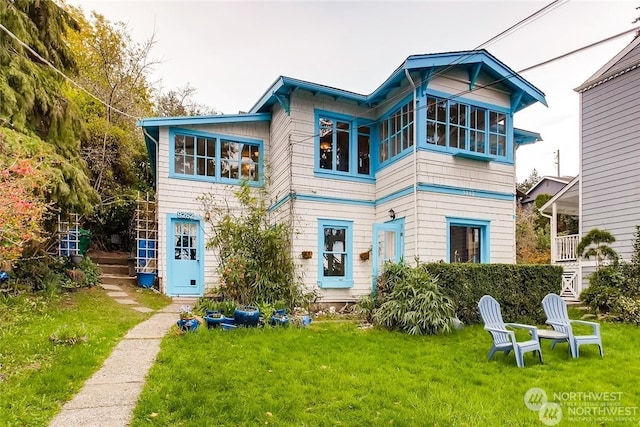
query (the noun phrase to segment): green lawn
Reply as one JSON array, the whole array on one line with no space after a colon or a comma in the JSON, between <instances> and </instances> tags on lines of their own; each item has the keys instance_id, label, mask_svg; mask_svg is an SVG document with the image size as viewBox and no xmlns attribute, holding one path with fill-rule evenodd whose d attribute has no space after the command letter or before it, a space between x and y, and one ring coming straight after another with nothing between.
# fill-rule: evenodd
<instances>
[{"instance_id":1,"label":"green lawn","mask_svg":"<svg viewBox=\"0 0 640 427\"><path fill-rule=\"evenodd\" d=\"M524 392L533 387L544 389L552 401L554 393L587 392L622 393L612 405L632 412L640 400L637 382L640 372L637 356L640 347L640 329L628 325L602 324L605 357L601 360L596 346L583 346L580 359L570 360L565 343L551 352L548 341L543 343L543 366L529 352L525 357L525 369L517 369L513 355L505 357L499 352L492 361L485 360L492 340L481 326L472 326L446 336L411 336L379 330L360 330L353 322L316 322L308 329L247 329L228 332L203 329L183 336L169 335L163 342L157 365L153 367L135 413L133 425L234 426L272 425L279 426L359 426L382 425L421 426L542 426L537 414L524 405ZM576 420L586 409L576 409L577 398L563 393L561 426L602 425L640 425L640 412L622 421L602 421L592 416ZM602 401L590 406L603 407Z\"/></svg>"},{"instance_id":2,"label":"green lawn","mask_svg":"<svg viewBox=\"0 0 640 427\"><path fill-rule=\"evenodd\" d=\"M65 294L51 300L36 296L0 297L0 426L46 426L64 402L70 399L82 386L85 380L100 368L105 359L130 328L149 317L116 302L101 289L93 288ZM86 338L86 342L73 345L55 344L48 338L53 335L59 339Z\"/></svg>"}]
</instances>

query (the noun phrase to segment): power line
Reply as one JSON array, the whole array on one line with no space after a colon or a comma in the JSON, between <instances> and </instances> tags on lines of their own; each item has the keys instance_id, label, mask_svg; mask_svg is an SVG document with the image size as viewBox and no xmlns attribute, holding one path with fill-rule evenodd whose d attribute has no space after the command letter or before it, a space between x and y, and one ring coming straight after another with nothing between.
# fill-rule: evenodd
<instances>
[{"instance_id":1,"label":"power line","mask_svg":"<svg viewBox=\"0 0 640 427\"><path fill-rule=\"evenodd\" d=\"M26 49L37 58L52 69L70 83L82 91L108 108L120 114L136 120L140 119L140 117L133 116L109 104L98 97L66 75L66 74L58 69L50 62L16 36L16 35L0 23L0 29L4 31L8 35Z\"/></svg>"},{"instance_id":2,"label":"power line","mask_svg":"<svg viewBox=\"0 0 640 427\"><path fill-rule=\"evenodd\" d=\"M591 48L610 41L630 33L638 31L640 27L636 27L606 38L588 45L563 54L548 60L526 68L519 71L518 73L523 73L531 70L548 64L564 58Z\"/></svg>"},{"instance_id":3,"label":"power line","mask_svg":"<svg viewBox=\"0 0 640 427\"><path fill-rule=\"evenodd\" d=\"M472 89L461 91L444 98L443 98L433 96L439 100L436 102L448 101L478 90L488 88L496 85L510 78L539 67L543 66L572 55L594 47L633 32L640 30L640 27L636 27L598 41L590 44L545 61L536 64L523 69L519 71L508 74L492 82L482 85L477 85ZM354 119L363 118L363 115L379 107L379 105L368 110L361 115L355 115L351 117ZM308 140L319 136L319 134L314 134L295 142L304 142ZM416 112L428 108L436 104L427 104L417 108ZM374 125L379 123L383 120L381 119L370 121L370 125ZM409 94L410 90L408 91L404 91L403 95Z\"/></svg>"}]
</instances>

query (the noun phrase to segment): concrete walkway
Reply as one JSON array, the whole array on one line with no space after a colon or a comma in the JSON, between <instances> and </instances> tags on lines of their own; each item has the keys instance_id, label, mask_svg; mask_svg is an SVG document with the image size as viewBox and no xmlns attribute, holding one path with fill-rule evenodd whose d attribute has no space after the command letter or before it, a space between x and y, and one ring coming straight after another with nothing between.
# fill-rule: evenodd
<instances>
[{"instance_id":1,"label":"concrete walkway","mask_svg":"<svg viewBox=\"0 0 640 427\"><path fill-rule=\"evenodd\" d=\"M115 348L100 370L91 377L75 397L64 405L60 412L51 423L51 427L87 426L114 427L127 426L131 420L137 400L144 386L147 373L153 364L160 349L161 340L178 318L177 311L181 305L189 304L193 306L195 299L174 299L173 303L163 309L145 321L132 328ZM115 299L121 296L112 295Z\"/></svg>"}]
</instances>

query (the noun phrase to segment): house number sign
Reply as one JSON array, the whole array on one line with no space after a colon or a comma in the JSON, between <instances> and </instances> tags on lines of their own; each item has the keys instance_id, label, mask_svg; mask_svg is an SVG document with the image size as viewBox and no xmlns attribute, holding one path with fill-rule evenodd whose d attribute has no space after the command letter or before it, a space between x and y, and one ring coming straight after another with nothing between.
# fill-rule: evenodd
<instances>
[{"instance_id":1,"label":"house number sign","mask_svg":"<svg viewBox=\"0 0 640 427\"><path fill-rule=\"evenodd\" d=\"M179 212L181 211L177 212L177 218L182 219L194 219L195 217L194 213L190 212Z\"/></svg>"}]
</instances>

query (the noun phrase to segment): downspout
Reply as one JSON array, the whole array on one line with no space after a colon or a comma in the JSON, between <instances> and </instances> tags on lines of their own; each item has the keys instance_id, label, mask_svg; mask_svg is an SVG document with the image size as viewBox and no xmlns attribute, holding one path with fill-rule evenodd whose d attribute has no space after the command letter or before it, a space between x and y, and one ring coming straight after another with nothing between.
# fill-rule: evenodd
<instances>
[{"instance_id":1,"label":"downspout","mask_svg":"<svg viewBox=\"0 0 640 427\"><path fill-rule=\"evenodd\" d=\"M417 107L418 109L417 100L417 87L411 76L409 71L405 68L405 74L410 84L413 88L413 124L414 128L413 135L413 152L414 174L413 193L414 215L414 259L418 260L418 233L419 227L418 204L417 189L418 191L418 170L417 147Z\"/></svg>"}]
</instances>

